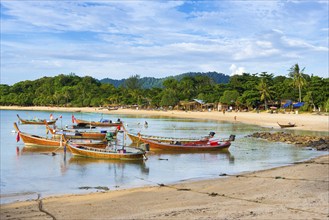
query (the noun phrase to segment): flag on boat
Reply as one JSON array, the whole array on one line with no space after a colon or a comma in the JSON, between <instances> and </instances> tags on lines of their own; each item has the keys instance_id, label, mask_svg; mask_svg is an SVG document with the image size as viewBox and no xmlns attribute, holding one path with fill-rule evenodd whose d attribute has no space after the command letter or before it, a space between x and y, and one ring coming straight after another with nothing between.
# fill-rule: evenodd
<instances>
[{"instance_id":1,"label":"flag on boat","mask_svg":"<svg viewBox=\"0 0 329 220\"><path fill-rule=\"evenodd\" d=\"M20 134L19 130L16 137L16 141L19 142L20 140Z\"/></svg>"},{"instance_id":2,"label":"flag on boat","mask_svg":"<svg viewBox=\"0 0 329 220\"><path fill-rule=\"evenodd\" d=\"M76 120L73 114L72 116L72 122L73 124Z\"/></svg>"}]
</instances>

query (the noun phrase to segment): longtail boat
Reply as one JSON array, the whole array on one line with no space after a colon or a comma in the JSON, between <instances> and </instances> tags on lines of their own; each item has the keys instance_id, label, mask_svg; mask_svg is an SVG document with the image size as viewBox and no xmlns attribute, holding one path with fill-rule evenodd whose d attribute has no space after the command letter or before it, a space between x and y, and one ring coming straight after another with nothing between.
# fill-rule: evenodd
<instances>
[{"instance_id":1,"label":"longtail boat","mask_svg":"<svg viewBox=\"0 0 329 220\"><path fill-rule=\"evenodd\" d=\"M110 132L104 131L86 131L68 130L57 130L50 127L46 124L47 131L49 131L55 138L59 138L61 135L65 135L66 138L73 139L89 139L104 140L107 135L108 137ZM113 132L111 132L113 138L114 137L115 137L117 133L117 130Z\"/></svg>"},{"instance_id":2,"label":"longtail boat","mask_svg":"<svg viewBox=\"0 0 329 220\"><path fill-rule=\"evenodd\" d=\"M195 151L207 151L220 150L224 150L229 148L231 144L231 140L226 140L210 139L206 142L201 141L189 142L185 143L177 142L170 142L172 143L157 141L156 140L144 139L142 137L141 141L150 146L148 147L152 150L174 151L180 151L184 152Z\"/></svg>"},{"instance_id":3,"label":"longtail boat","mask_svg":"<svg viewBox=\"0 0 329 220\"><path fill-rule=\"evenodd\" d=\"M293 124L289 122L288 124L281 124L277 122L278 125L282 128L284 128L295 127L295 123Z\"/></svg>"},{"instance_id":4,"label":"longtail boat","mask_svg":"<svg viewBox=\"0 0 329 220\"><path fill-rule=\"evenodd\" d=\"M63 135L62 138L48 138L30 134L23 132L21 132L17 125L17 123L14 123L14 127L17 132L17 138L16 136L17 143L21 138L25 145L30 146L37 146L58 147L64 146L65 142L67 141ZM91 146L97 148L105 148L107 145L107 141L85 140L78 139L73 141L79 144L83 144L87 146Z\"/></svg>"},{"instance_id":5,"label":"longtail boat","mask_svg":"<svg viewBox=\"0 0 329 220\"><path fill-rule=\"evenodd\" d=\"M126 147L122 149L99 149L82 145L76 144L69 142L67 142L67 146L73 155L78 156L93 158L104 159L125 160L143 160L145 157L145 152L137 149L131 148Z\"/></svg>"},{"instance_id":6,"label":"longtail boat","mask_svg":"<svg viewBox=\"0 0 329 220\"><path fill-rule=\"evenodd\" d=\"M168 137L151 135L141 134L139 133L135 134L127 132L126 133L133 143L142 143L144 138L145 139L157 141L168 143L175 142L186 143L191 142L195 142L206 143L209 139L213 137L215 133L213 132L209 132L211 133L207 136L202 137L198 138L182 138Z\"/></svg>"},{"instance_id":7,"label":"longtail boat","mask_svg":"<svg viewBox=\"0 0 329 220\"><path fill-rule=\"evenodd\" d=\"M45 121L49 124L51 125L55 123L57 123L55 122L59 119L57 118L53 120L40 119L36 119L30 120L20 118L20 117L17 113L17 116L21 124L27 124L40 125L44 125L45 123Z\"/></svg>"},{"instance_id":8,"label":"longtail boat","mask_svg":"<svg viewBox=\"0 0 329 220\"><path fill-rule=\"evenodd\" d=\"M104 127L109 127L118 126L122 126L122 122L119 118L117 121L113 122L110 120L109 120L91 121L79 119L75 118L73 114L72 116L72 120L73 124L75 121L77 124L77 126L87 126Z\"/></svg>"}]
</instances>

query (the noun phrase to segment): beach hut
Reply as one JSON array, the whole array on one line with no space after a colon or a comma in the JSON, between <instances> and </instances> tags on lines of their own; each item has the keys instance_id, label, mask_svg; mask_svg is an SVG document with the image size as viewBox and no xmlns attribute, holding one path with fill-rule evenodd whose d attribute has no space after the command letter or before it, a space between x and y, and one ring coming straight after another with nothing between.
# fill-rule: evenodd
<instances>
[{"instance_id":1,"label":"beach hut","mask_svg":"<svg viewBox=\"0 0 329 220\"><path fill-rule=\"evenodd\" d=\"M205 103L204 102L203 100L195 99L194 99L190 101L180 101L178 105L180 110L181 109L187 111L202 111L203 108Z\"/></svg>"}]
</instances>

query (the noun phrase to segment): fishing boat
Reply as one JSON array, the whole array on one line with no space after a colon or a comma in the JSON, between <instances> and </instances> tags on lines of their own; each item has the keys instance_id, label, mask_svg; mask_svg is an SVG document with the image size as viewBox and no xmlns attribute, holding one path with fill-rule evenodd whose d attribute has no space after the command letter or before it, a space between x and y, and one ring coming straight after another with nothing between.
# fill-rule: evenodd
<instances>
[{"instance_id":1,"label":"fishing boat","mask_svg":"<svg viewBox=\"0 0 329 220\"><path fill-rule=\"evenodd\" d=\"M58 147L63 146L63 140L51 138L42 137L37 135L34 135L23 132L21 132L17 125L16 121L14 124L14 129L16 130L17 134L16 140L17 142L20 141L21 138L25 145L34 146L39 146Z\"/></svg>"},{"instance_id":2,"label":"fishing boat","mask_svg":"<svg viewBox=\"0 0 329 220\"><path fill-rule=\"evenodd\" d=\"M70 127L67 126L68 129L95 129L96 127L95 126L85 125L73 125Z\"/></svg>"},{"instance_id":3,"label":"fishing boat","mask_svg":"<svg viewBox=\"0 0 329 220\"><path fill-rule=\"evenodd\" d=\"M278 125L282 128L284 128L295 127L295 123L290 123L290 122L287 124L281 124L277 122Z\"/></svg>"},{"instance_id":4,"label":"fishing boat","mask_svg":"<svg viewBox=\"0 0 329 220\"><path fill-rule=\"evenodd\" d=\"M116 148L108 149L99 149L82 145L71 143L73 142L67 142L67 146L73 155L77 156L102 159L124 160L142 160L146 158L145 156L145 152L138 149L133 148L123 147L120 149L114 149Z\"/></svg>"},{"instance_id":5,"label":"fishing boat","mask_svg":"<svg viewBox=\"0 0 329 220\"><path fill-rule=\"evenodd\" d=\"M193 142L206 143L211 137L212 139L215 134L215 132L210 132L210 134L206 136L198 138L184 138L166 137L162 136L148 135L139 133L135 134L127 132L126 133L133 143L142 143L144 139L152 140L154 141L158 141L166 143L177 142L184 143Z\"/></svg>"},{"instance_id":6,"label":"fishing boat","mask_svg":"<svg viewBox=\"0 0 329 220\"><path fill-rule=\"evenodd\" d=\"M45 124L45 120L48 124L51 124L49 125L55 124L58 119L58 118L51 120L41 119L37 119L29 120L20 118L20 117L17 113L17 116L21 124L28 124L39 125L43 125Z\"/></svg>"},{"instance_id":7,"label":"fishing boat","mask_svg":"<svg viewBox=\"0 0 329 220\"><path fill-rule=\"evenodd\" d=\"M75 118L73 114L72 116L72 120L73 124L75 121L77 124L77 126L87 126L104 127L109 127L118 126L122 126L122 122L119 118L117 121L113 122L112 120L102 119L99 121L91 121L79 119Z\"/></svg>"},{"instance_id":8,"label":"fishing boat","mask_svg":"<svg viewBox=\"0 0 329 220\"><path fill-rule=\"evenodd\" d=\"M46 123L47 133L48 131L56 138L62 137L60 136L63 135L67 138L72 139L88 139L103 140L107 137L111 136L114 138L116 137L117 131L117 130L109 132L107 131L86 131L70 130L66 129L62 130L57 130L50 127Z\"/></svg>"},{"instance_id":9,"label":"fishing boat","mask_svg":"<svg viewBox=\"0 0 329 220\"><path fill-rule=\"evenodd\" d=\"M55 137L49 138L30 134L23 132L21 132L17 125L17 123L14 123L14 127L17 133L16 142L20 141L21 138L25 145L30 146L39 146L56 147L60 147L64 146L64 145L67 140L63 134L60 138L53 138ZM97 148L105 148L107 145L107 141L90 140L82 139L75 139L74 142L78 144L82 144L87 146L91 146Z\"/></svg>"},{"instance_id":10,"label":"fishing boat","mask_svg":"<svg viewBox=\"0 0 329 220\"><path fill-rule=\"evenodd\" d=\"M140 139L145 143L149 145L150 150L154 150L179 151L185 152L202 151L226 150L230 147L231 144L231 140L226 140L210 139L206 142L199 142L201 141L183 143L176 141L178 142L169 142L171 143L147 139Z\"/></svg>"}]
</instances>

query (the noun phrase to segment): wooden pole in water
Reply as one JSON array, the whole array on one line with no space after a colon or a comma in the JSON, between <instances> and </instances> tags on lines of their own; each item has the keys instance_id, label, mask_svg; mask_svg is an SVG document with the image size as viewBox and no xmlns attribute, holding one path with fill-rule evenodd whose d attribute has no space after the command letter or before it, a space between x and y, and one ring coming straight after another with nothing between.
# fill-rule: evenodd
<instances>
[{"instance_id":1,"label":"wooden pole in water","mask_svg":"<svg viewBox=\"0 0 329 220\"><path fill-rule=\"evenodd\" d=\"M63 138L62 140L63 135L61 135L60 138L60 146L53 151L52 150L52 155L53 155L57 154L55 153L58 149L62 147Z\"/></svg>"}]
</instances>

